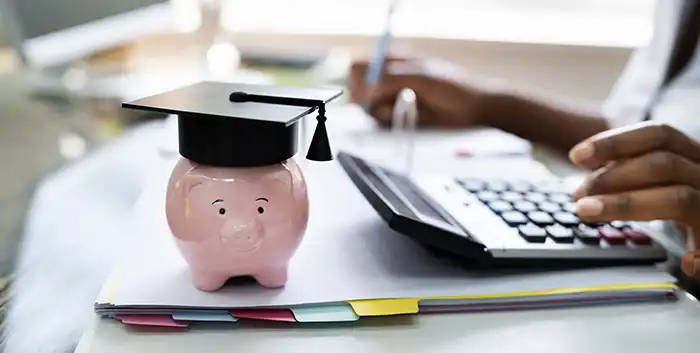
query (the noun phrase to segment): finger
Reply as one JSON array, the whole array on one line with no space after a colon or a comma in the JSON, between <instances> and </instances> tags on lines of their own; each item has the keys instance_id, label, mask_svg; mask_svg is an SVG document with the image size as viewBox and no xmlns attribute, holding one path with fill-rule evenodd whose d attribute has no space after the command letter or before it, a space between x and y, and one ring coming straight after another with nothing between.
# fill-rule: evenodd
<instances>
[{"instance_id":1,"label":"finger","mask_svg":"<svg viewBox=\"0 0 700 353\"><path fill-rule=\"evenodd\" d=\"M367 66L363 63L353 63L350 69L347 82L348 86L349 96L350 102L355 103L363 102L367 99L368 93L368 88L365 79L366 74L367 70Z\"/></svg>"},{"instance_id":2,"label":"finger","mask_svg":"<svg viewBox=\"0 0 700 353\"><path fill-rule=\"evenodd\" d=\"M365 60L356 61L351 64L348 77L348 88L350 95L350 102L355 103L361 103L367 101L369 98L372 87L368 87L367 77L367 73L369 69L369 61ZM391 64L407 62L410 60L404 57L390 57L385 60L384 68L383 66L380 81L384 80L387 75L387 66Z\"/></svg>"},{"instance_id":3,"label":"finger","mask_svg":"<svg viewBox=\"0 0 700 353\"><path fill-rule=\"evenodd\" d=\"M589 196L577 200L577 215L586 222L608 222L616 220L629 221L673 220L695 228L700 222L698 215L700 211L700 191L684 185L668 186L614 194Z\"/></svg>"},{"instance_id":4,"label":"finger","mask_svg":"<svg viewBox=\"0 0 700 353\"><path fill-rule=\"evenodd\" d=\"M361 79L363 81L365 80L369 66L371 61L367 60L357 60L352 63L350 67L349 74L351 78ZM400 57L390 57L385 59L383 73L386 73L386 69L389 64L395 63L408 62L409 60L408 58Z\"/></svg>"},{"instance_id":5,"label":"finger","mask_svg":"<svg viewBox=\"0 0 700 353\"><path fill-rule=\"evenodd\" d=\"M683 156L662 150L658 150L630 159L612 163L590 174L579 188L574 193L574 199L587 195L618 193L633 190L672 185L687 185L700 190L700 165L693 162Z\"/></svg>"},{"instance_id":6,"label":"finger","mask_svg":"<svg viewBox=\"0 0 700 353\"><path fill-rule=\"evenodd\" d=\"M678 154L685 157L694 162L700 162L700 144L668 125L655 123L642 123L623 128L610 130L591 137L573 148L570 153L570 158L572 162L582 167L591 167L605 164L611 161L629 158L650 152L654 150L664 150Z\"/></svg>"},{"instance_id":7,"label":"finger","mask_svg":"<svg viewBox=\"0 0 700 353\"><path fill-rule=\"evenodd\" d=\"M682 269L688 276L700 278L700 251L692 251L687 253L682 257L681 266Z\"/></svg>"},{"instance_id":8,"label":"finger","mask_svg":"<svg viewBox=\"0 0 700 353\"><path fill-rule=\"evenodd\" d=\"M371 96L369 100L370 114L382 122L390 122L392 118L393 108L395 104L399 93L405 88L412 89L418 97L421 97L426 85L429 85L424 76L409 74L407 75L392 75L388 76L376 86L372 90Z\"/></svg>"}]
</instances>

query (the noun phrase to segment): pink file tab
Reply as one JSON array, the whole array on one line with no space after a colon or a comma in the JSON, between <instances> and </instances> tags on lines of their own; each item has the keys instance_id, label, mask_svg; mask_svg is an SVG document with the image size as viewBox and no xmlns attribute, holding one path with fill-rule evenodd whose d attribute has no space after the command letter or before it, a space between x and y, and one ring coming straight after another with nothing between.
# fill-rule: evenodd
<instances>
[{"instance_id":1,"label":"pink file tab","mask_svg":"<svg viewBox=\"0 0 700 353\"><path fill-rule=\"evenodd\" d=\"M187 321L174 320L171 315L155 315L133 314L128 314L126 315L117 315L114 317L122 322L122 323L130 325L147 326L172 327L188 327L191 323Z\"/></svg>"},{"instance_id":2,"label":"pink file tab","mask_svg":"<svg viewBox=\"0 0 700 353\"><path fill-rule=\"evenodd\" d=\"M230 311L231 315L237 318L242 319L250 319L261 320L274 321L293 322L297 322L293 314L290 310L284 309L255 310L242 309L240 310L234 310Z\"/></svg>"}]
</instances>

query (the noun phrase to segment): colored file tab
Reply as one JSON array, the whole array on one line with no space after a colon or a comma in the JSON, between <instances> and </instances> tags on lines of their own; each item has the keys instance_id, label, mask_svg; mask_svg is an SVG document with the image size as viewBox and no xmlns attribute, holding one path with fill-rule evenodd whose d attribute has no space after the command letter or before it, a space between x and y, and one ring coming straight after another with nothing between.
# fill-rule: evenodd
<instances>
[{"instance_id":1,"label":"colored file tab","mask_svg":"<svg viewBox=\"0 0 700 353\"><path fill-rule=\"evenodd\" d=\"M415 314L419 312L418 302L419 300L415 298L403 298L399 299L384 299L360 300L348 301L355 313L361 317L364 316L385 316L394 315Z\"/></svg>"},{"instance_id":2,"label":"colored file tab","mask_svg":"<svg viewBox=\"0 0 700 353\"><path fill-rule=\"evenodd\" d=\"M345 304L331 305L324 305L312 307L297 307L291 309L295 317L298 322L342 322L357 321L359 318L358 314L354 311L350 304L344 303Z\"/></svg>"},{"instance_id":3,"label":"colored file tab","mask_svg":"<svg viewBox=\"0 0 700 353\"><path fill-rule=\"evenodd\" d=\"M171 327L180 327L184 328L189 326L190 322L186 321L175 320L171 315L147 315L132 314L128 315L120 315L114 316L123 323L129 325L148 326Z\"/></svg>"},{"instance_id":4,"label":"colored file tab","mask_svg":"<svg viewBox=\"0 0 700 353\"><path fill-rule=\"evenodd\" d=\"M518 297L541 296L581 293L590 293L616 291L631 291L636 290L640 291L652 289L662 289L675 290L679 287L672 283L639 283L635 284L607 285L598 286L571 288L566 288L525 292L516 292L492 294L480 295L452 296L440 297L433 297L423 298L423 300L439 300L462 299L496 299Z\"/></svg>"},{"instance_id":5,"label":"colored file tab","mask_svg":"<svg viewBox=\"0 0 700 353\"><path fill-rule=\"evenodd\" d=\"M193 321L216 322L235 322L239 320L227 312L222 312L218 313L212 312L172 312L172 318L177 321Z\"/></svg>"},{"instance_id":6,"label":"colored file tab","mask_svg":"<svg viewBox=\"0 0 700 353\"><path fill-rule=\"evenodd\" d=\"M233 310L229 313L237 318L242 319L264 320L271 321L297 322L292 311L285 309L272 309L266 310L262 309L258 310L258 309L253 310L245 309L240 310Z\"/></svg>"}]
</instances>

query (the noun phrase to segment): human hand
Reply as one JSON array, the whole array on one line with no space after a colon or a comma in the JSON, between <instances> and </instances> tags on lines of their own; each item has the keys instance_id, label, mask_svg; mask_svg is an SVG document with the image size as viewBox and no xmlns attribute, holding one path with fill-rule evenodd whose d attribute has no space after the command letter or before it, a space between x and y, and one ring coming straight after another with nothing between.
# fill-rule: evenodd
<instances>
[{"instance_id":1,"label":"human hand","mask_svg":"<svg viewBox=\"0 0 700 353\"><path fill-rule=\"evenodd\" d=\"M669 220L685 227L691 249L682 259L683 270L690 276L700 277L700 183L700 144L672 127L655 123L644 123L624 128L610 130L594 136L580 143L571 150L570 159L579 166L587 168L596 168L574 194L577 204L577 213L581 219L588 222Z\"/></svg>"},{"instance_id":2,"label":"human hand","mask_svg":"<svg viewBox=\"0 0 700 353\"><path fill-rule=\"evenodd\" d=\"M386 63L384 72L379 83L371 87L366 84L365 78L369 63L365 61L353 62L348 79L350 99L354 103L367 104L369 112L381 125L388 127L391 123L394 106L400 91L405 88L413 89L417 98L419 119L418 124L422 126L447 127L464 127L483 123L483 92L478 89L462 82L460 69L449 63L432 59L391 58Z\"/></svg>"}]
</instances>

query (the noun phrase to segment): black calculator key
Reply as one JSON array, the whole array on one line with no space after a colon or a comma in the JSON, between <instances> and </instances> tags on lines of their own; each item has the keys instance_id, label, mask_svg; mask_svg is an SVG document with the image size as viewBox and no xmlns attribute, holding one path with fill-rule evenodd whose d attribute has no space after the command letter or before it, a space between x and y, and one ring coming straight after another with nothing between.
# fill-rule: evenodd
<instances>
[{"instance_id":1,"label":"black calculator key","mask_svg":"<svg viewBox=\"0 0 700 353\"><path fill-rule=\"evenodd\" d=\"M528 223L528 220L526 216L519 212L515 211L509 211L501 214L502 219L511 226L519 226Z\"/></svg>"},{"instance_id":2,"label":"black calculator key","mask_svg":"<svg viewBox=\"0 0 700 353\"><path fill-rule=\"evenodd\" d=\"M561 208L559 204L551 202L546 201L544 202L539 203L539 209L542 211L550 213L555 213L561 211Z\"/></svg>"},{"instance_id":3,"label":"black calculator key","mask_svg":"<svg viewBox=\"0 0 700 353\"><path fill-rule=\"evenodd\" d=\"M498 192L502 192L507 190L508 188L508 184L504 182L500 181L490 181L488 182L487 183L486 188L491 191Z\"/></svg>"},{"instance_id":4,"label":"black calculator key","mask_svg":"<svg viewBox=\"0 0 700 353\"><path fill-rule=\"evenodd\" d=\"M603 239L611 245L622 245L626 244L626 238L623 232L611 226L603 226L598 228L599 233Z\"/></svg>"},{"instance_id":5,"label":"black calculator key","mask_svg":"<svg viewBox=\"0 0 700 353\"><path fill-rule=\"evenodd\" d=\"M546 231L544 229L537 226L531 223L526 224L528 225L523 225L519 227L519 232L521 236L529 242L538 243L542 243L546 241L547 235Z\"/></svg>"},{"instance_id":6,"label":"black calculator key","mask_svg":"<svg viewBox=\"0 0 700 353\"><path fill-rule=\"evenodd\" d=\"M546 228L547 233L555 242L560 243L573 243L574 239L574 234L572 229L567 228L560 225L554 225Z\"/></svg>"},{"instance_id":7,"label":"black calculator key","mask_svg":"<svg viewBox=\"0 0 700 353\"><path fill-rule=\"evenodd\" d=\"M562 193L554 193L549 195L549 200L556 203L563 204L568 202L572 200L571 199L569 195Z\"/></svg>"},{"instance_id":8,"label":"black calculator key","mask_svg":"<svg viewBox=\"0 0 700 353\"><path fill-rule=\"evenodd\" d=\"M500 197L497 193L490 191L482 191L477 194L477 198L478 198L483 202L488 202L496 200Z\"/></svg>"},{"instance_id":9,"label":"black calculator key","mask_svg":"<svg viewBox=\"0 0 700 353\"><path fill-rule=\"evenodd\" d=\"M522 195L520 193L511 191L501 193L500 199L510 202L514 202L518 201L522 199Z\"/></svg>"},{"instance_id":10,"label":"black calculator key","mask_svg":"<svg viewBox=\"0 0 700 353\"><path fill-rule=\"evenodd\" d=\"M567 202L562 205L562 209L567 212L573 213L575 214L577 209L576 204L575 202Z\"/></svg>"},{"instance_id":11,"label":"black calculator key","mask_svg":"<svg viewBox=\"0 0 700 353\"><path fill-rule=\"evenodd\" d=\"M589 244L599 244L600 240L600 235L597 229L584 224L580 224L574 228L574 232L577 237L584 243Z\"/></svg>"},{"instance_id":12,"label":"black calculator key","mask_svg":"<svg viewBox=\"0 0 700 353\"><path fill-rule=\"evenodd\" d=\"M513 210L513 208L510 203L504 201L498 200L497 200L490 202L488 205L491 210L496 213L500 213Z\"/></svg>"},{"instance_id":13,"label":"black calculator key","mask_svg":"<svg viewBox=\"0 0 700 353\"><path fill-rule=\"evenodd\" d=\"M510 182L510 190L521 193L525 193L531 190L531 184L527 182L521 181Z\"/></svg>"},{"instance_id":14,"label":"black calculator key","mask_svg":"<svg viewBox=\"0 0 700 353\"><path fill-rule=\"evenodd\" d=\"M580 220L578 217L571 213L567 212L556 212L553 216L556 221L560 224L564 226L570 227L573 226L580 224Z\"/></svg>"},{"instance_id":15,"label":"black calculator key","mask_svg":"<svg viewBox=\"0 0 700 353\"><path fill-rule=\"evenodd\" d=\"M533 223L537 225L542 226L551 225L555 223L554 220L548 213L539 211L534 211L536 212L532 212L528 213L528 216Z\"/></svg>"},{"instance_id":16,"label":"black calculator key","mask_svg":"<svg viewBox=\"0 0 700 353\"><path fill-rule=\"evenodd\" d=\"M607 225L607 223L597 222L585 222L586 225L593 228L597 228L602 227Z\"/></svg>"},{"instance_id":17,"label":"black calculator key","mask_svg":"<svg viewBox=\"0 0 700 353\"><path fill-rule=\"evenodd\" d=\"M529 201L518 201L513 204L513 207L518 211L525 213L533 212L537 210L537 208L535 204Z\"/></svg>"},{"instance_id":18,"label":"black calculator key","mask_svg":"<svg viewBox=\"0 0 700 353\"><path fill-rule=\"evenodd\" d=\"M483 181L475 179L459 179L458 182L459 183L467 190L475 193L480 191L484 189L485 188L485 184Z\"/></svg>"},{"instance_id":19,"label":"black calculator key","mask_svg":"<svg viewBox=\"0 0 700 353\"><path fill-rule=\"evenodd\" d=\"M547 199L545 194L537 192L529 192L525 194L525 199L531 202L536 203L544 202Z\"/></svg>"}]
</instances>

